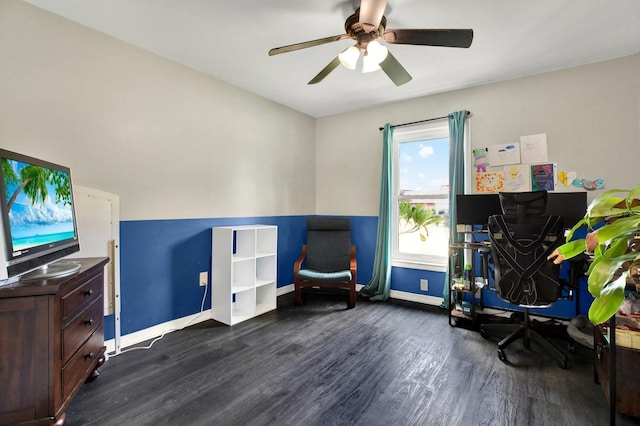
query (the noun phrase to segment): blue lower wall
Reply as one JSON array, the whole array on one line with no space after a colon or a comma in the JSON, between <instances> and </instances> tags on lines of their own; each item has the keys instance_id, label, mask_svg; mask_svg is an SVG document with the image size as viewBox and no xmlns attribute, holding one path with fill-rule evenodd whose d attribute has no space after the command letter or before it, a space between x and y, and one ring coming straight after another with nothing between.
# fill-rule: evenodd
<instances>
[{"instance_id":1,"label":"blue lower wall","mask_svg":"<svg viewBox=\"0 0 640 426\"><path fill-rule=\"evenodd\" d=\"M278 226L278 287L293 282L292 273L285 265L292 265L299 253L304 240L305 216L284 217L164 220L136 221L122 221L120 227L120 243L121 333L124 335L199 312L205 288L198 285L200 271L208 271L211 277L211 227L258 223ZM203 309L210 309L211 302L207 296Z\"/></svg>"},{"instance_id":2,"label":"blue lower wall","mask_svg":"<svg viewBox=\"0 0 640 426\"><path fill-rule=\"evenodd\" d=\"M278 269L277 286L281 287L293 283L293 265L305 240L306 216L267 217L132 221L121 221L120 228L121 335L125 335L199 312L205 288L198 285L200 271L208 271L211 277L211 227L251 224L274 225L278 227ZM357 282L364 285L371 280L377 233L377 217L353 216L352 221L352 239L357 248L358 275ZM392 290L441 297L444 283L444 273L393 267L392 272ZM566 317L575 316L575 302L561 302L554 307L550 314ZM115 335L112 315L105 318L105 339L112 339ZM501 307L505 305L493 292L486 292L486 305ZM420 292L419 281L424 278L429 279L429 292ZM582 297L581 312L586 312L590 302L588 292ZM205 310L211 308L211 301L208 295L203 306Z\"/></svg>"},{"instance_id":3,"label":"blue lower wall","mask_svg":"<svg viewBox=\"0 0 640 426\"><path fill-rule=\"evenodd\" d=\"M430 271L399 267L393 267L391 275L392 289L400 291L438 297L442 297L443 293L444 282L445 274L441 272ZM424 292L420 290L420 279L427 279L429 283L429 292Z\"/></svg>"}]
</instances>

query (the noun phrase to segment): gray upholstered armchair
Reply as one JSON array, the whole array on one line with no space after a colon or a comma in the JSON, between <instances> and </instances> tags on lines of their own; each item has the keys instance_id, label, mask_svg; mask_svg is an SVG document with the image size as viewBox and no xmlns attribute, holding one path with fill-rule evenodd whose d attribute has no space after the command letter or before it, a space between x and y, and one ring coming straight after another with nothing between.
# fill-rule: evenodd
<instances>
[{"instance_id":1,"label":"gray upholstered armchair","mask_svg":"<svg viewBox=\"0 0 640 426\"><path fill-rule=\"evenodd\" d=\"M348 306L354 308L356 301L356 247L351 242L350 222L349 218L309 217L307 221L307 241L294 265L295 304L302 304L302 287L308 287L338 289L347 289L349 293Z\"/></svg>"}]
</instances>

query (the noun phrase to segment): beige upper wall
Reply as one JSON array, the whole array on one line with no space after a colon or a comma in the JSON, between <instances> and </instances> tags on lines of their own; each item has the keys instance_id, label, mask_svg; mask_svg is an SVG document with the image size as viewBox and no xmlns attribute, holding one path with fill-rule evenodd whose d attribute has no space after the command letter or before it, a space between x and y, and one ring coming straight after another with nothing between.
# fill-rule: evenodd
<instances>
[{"instance_id":1,"label":"beige upper wall","mask_svg":"<svg viewBox=\"0 0 640 426\"><path fill-rule=\"evenodd\" d=\"M547 133L549 160L557 163L561 170L576 171L581 178L605 178L607 188L627 188L640 182L640 54L632 56L544 74L425 97L355 112L320 118L316 125L316 149L317 163L316 186L316 205L318 214L378 215L381 157L381 132L377 129L386 123L404 123L434 117L444 116L451 112L464 109L471 111L470 127L472 146L478 147L515 142L523 135ZM600 191L589 193L590 199Z\"/></svg>"},{"instance_id":2,"label":"beige upper wall","mask_svg":"<svg viewBox=\"0 0 640 426\"><path fill-rule=\"evenodd\" d=\"M315 175L308 172L315 169L315 119L126 44L17 0L2 0L0 7L0 147L71 167L75 184L119 194L121 218L125 220L143 219L312 214L315 210Z\"/></svg>"},{"instance_id":3,"label":"beige upper wall","mask_svg":"<svg viewBox=\"0 0 640 426\"><path fill-rule=\"evenodd\" d=\"M522 134L548 133L550 159L564 169L577 171L583 177L606 179L607 187L627 187L640 180L640 55L525 78L435 95L317 120L131 46L17 0L1 0L0 7L0 141L2 147L71 166L75 183L119 195L123 220L313 214L377 215L380 178L381 136L378 128L386 122L401 123L439 116L461 109L471 110L471 141L476 147L517 141Z\"/></svg>"}]
</instances>

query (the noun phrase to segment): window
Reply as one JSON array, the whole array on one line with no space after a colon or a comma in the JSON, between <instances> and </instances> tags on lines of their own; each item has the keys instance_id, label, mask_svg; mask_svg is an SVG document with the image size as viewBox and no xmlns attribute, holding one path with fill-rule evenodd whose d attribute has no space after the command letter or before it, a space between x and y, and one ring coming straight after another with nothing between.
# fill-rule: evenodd
<instances>
[{"instance_id":1,"label":"window","mask_svg":"<svg viewBox=\"0 0 640 426\"><path fill-rule=\"evenodd\" d=\"M444 119L422 124L405 129L401 128L394 129L394 167L393 188L394 193L393 206L393 265L421 269L444 271L447 263L449 236L449 135L448 121Z\"/></svg>"}]
</instances>

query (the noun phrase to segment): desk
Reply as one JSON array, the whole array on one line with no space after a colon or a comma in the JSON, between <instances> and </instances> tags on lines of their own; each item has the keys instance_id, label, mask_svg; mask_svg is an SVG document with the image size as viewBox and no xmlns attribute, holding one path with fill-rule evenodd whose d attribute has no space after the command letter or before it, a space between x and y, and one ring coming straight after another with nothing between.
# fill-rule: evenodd
<instances>
[{"instance_id":1,"label":"desk","mask_svg":"<svg viewBox=\"0 0 640 426\"><path fill-rule=\"evenodd\" d=\"M475 321L479 314L484 314L485 305L502 310L514 310L513 306L509 305L505 306L492 304L492 298L485 299L484 290L495 290L494 285L489 280L488 255L490 251L490 242L487 240L478 242L472 241L462 241L451 243L449 247L451 256L459 259L456 264L462 266L465 262L471 264L474 279L468 289L462 289L454 287L454 277L461 275L462 268L451 273L449 284L452 298L456 302L449 311L449 325L453 326L458 318L469 321ZM571 301L571 305L565 305L566 313L551 312L547 313L541 312L535 313L538 315L566 320L580 314L578 278L582 267L582 260L573 260L566 261L569 268L567 277L562 279L566 281L560 300ZM479 231L459 231L458 235L464 235L464 239L468 240L474 236L487 236L487 230ZM461 301L466 301L466 313L463 313ZM479 286L477 280L481 277L484 285ZM481 265L478 270L478 254L480 254ZM465 258L462 256L464 252L468 254Z\"/></svg>"},{"instance_id":2,"label":"desk","mask_svg":"<svg viewBox=\"0 0 640 426\"><path fill-rule=\"evenodd\" d=\"M482 242L462 241L449 244L449 246L452 256L464 256L464 253L470 253L472 277L468 285L461 288L457 270L449 283L451 294L454 295L454 305L449 311L449 326L455 325L458 319L475 321L477 315L482 313L484 308L483 290L488 284L486 256L489 252L489 246L488 242ZM482 269L479 275L476 272L476 253L480 253L482 257ZM467 236L474 234L487 234L483 231L465 231L458 233ZM482 278L482 285L478 286L477 279ZM466 308L468 303L468 313Z\"/></svg>"}]
</instances>

